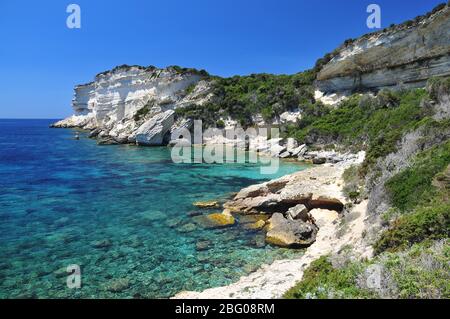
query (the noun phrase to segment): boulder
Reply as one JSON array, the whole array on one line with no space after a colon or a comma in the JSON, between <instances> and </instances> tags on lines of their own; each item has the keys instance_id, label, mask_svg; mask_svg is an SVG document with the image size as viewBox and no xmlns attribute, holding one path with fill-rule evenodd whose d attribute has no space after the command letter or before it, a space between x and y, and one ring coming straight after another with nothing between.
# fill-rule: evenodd
<instances>
[{"instance_id":1,"label":"boulder","mask_svg":"<svg viewBox=\"0 0 450 319\"><path fill-rule=\"evenodd\" d=\"M105 287L106 290L112 292L121 292L124 290L128 289L130 285L130 280L126 278L119 278L121 279L116 279L109 282Z\"/></svg>"},{"instance_id":2,"label":"boulder","mask_svg":"<svg viewBox=\"0 0 450 319\"><path fill-rule=\"evenodd\" d=\"M193 203L193 205L199 208L215 208L219 207L219 203L216 201L201 201Z\"/></svg>"},{"instance_id":3,"label":"boulder","mask_svg":"<svg viewBox=\"0 0 450 319\"><path fill-rule=\"evenodd\" d=\"M318 164L318 165L326 163L326 158L322 157L314 157L312 160L313 164Z\"/></svg>"},{"instance_id":4,"label":"boulder","mask_svg":"<svg viewBox=\"0 0 450 319\"><path fill-rule=\"evenodd\" d=\"M300 204L290 208L287 212L287 218L290 219L295 220L299 219L306 222L309 219L308 210L306 206L302 204Z\"/></svg>"},{"instance_id":5,"label":"boulder","mask_svg":"<svg viewBox=\"0 0 450 319\"><path fill-rule=\"evenodd\" d=\"M196 243L196 250L199 251L203 251L209 249L212 243L208 240L201 240Z\"/></svg>"},{"instance_id":6,"label":"boulder","mask_svg":"<svg viewBox=\"0 0 450 319\"><path fill-rule=\"evenodd\" d=\"M261 220L259 220L253 223L249 223L244 225L244 228L252 230L259 230L265 227L265 221Z\"/></svg>"},{"instance_id":7,"label":"boulder","mask_svg":"<svg viewBox=\"0 0 450 319\"><path fill-rule=\"evenodd\" d=\"M291 156L291 155L292 154L287 151L284 152L279 155L280 158L287 158Z\"/></svg>"},{"instance_id":8,"label":"boulder","mask_svg":"<svg viewBox=\"0 0 450 319\"><path fill-rule=\"evenodd\" d=\"M222 213L215 213L208 215L207 214L207 219L214 225L219 227L230 226L235 224L235 218L229 212L225 211Z\"/></svg>"},{"instance_id":9,"label":"boulder","mask_svg":"<svg viewBox=\"0 0 450 319\"><path fill-rule=\"evenodd\" d=\"M270 147L270 152L271 156L278 157L280 156L280 154L286 151L286 147L278 144L275 144Z\"/></svg>"},{"instance_id":10,"label":"boulder","mask_svg":"<svg viewBox=\"0 0 450 319\"><path fill-rule=\"evenodd\" d=\"M315 225L298 220L288 220L280 213L274 213L269 222L268 231L266 235L266 242L270 243L270 244L282 247L295 248L305 247L314 243L318 229Z\"/></svg>"},{"instance_id":11,"label":"boulder","mask_svg":"<svg viewBox=\"0 0 450 319\"><path fill-rule=\"evenodd\" d=\"M303 144L293 149L292 150L291 152L292 156L300 156L304 155L304 154L307 150L306 144Z\"/></svg>"},{"instance_id":12,"label":"boulder","mask_svg":"<svg viewBox=\"0 0 450 319\"><path fill-rule=\"evenodd\" d=\"M108 239L104 239L102 240L94 241L92 244L93 247L96 248L102 249L105 248L109 248L112 244L112 242Z\"/></svg>"},{"instance_id":13,"label":"boulder","mask_svg":"<svg viewBox=\"0 0 450 319\"><path fill-rule=\"evenodd\" d=\"M157 114L140 126L136 132L135 140L138 145L147 145L154 146L163 144L165 133L169 132L174 122L174 117L175 113L173 110L169 110L162 113Z\"/></svg>"},{"instance_id":14,"label":"boulder","mask_svg":"<svg viewBox=\"0 0 450 319\"><path fill-rule=\"evenodd\" d=\"M115 145L119 144L118 142L111 137L99 137L97 140L97 144L100 145Z\"/></svg>"}]
</instances>

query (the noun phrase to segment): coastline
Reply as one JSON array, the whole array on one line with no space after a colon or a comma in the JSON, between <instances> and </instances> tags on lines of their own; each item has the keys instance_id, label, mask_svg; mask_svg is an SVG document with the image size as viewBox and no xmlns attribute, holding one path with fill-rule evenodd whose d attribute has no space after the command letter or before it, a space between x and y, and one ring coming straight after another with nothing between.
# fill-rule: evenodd
<instances>
[{"instance_id":1,"label":"coastline","mask_svg":"<svg viewBox=\"0 0 450 319\"><path fill-rule=\"evenodd\" d=\"M356 258L370 258L372 254L372 248L364 242L364 225L367 215L367 199L349 208L346 212L340 213L324 209L313 209L311 213L319 227L316 240L312 245L305 249L305 253L300 258L282 260L278 260L269 265L262 265L257 271L242 277L236 282L226 286L211 288L200 292L190 291L183 291L176 294L172 299L204 299L225 298L258 299L281 298L285 292L301 279L305 268L314 260L330 253L340 253L345 246L352 245L352 252ZM272 181L278 181L291 180L299 186L304 187L313 178L323 186L322 190L324 195L346 202L342 192L343 183L342 176L344 170L352 165L362 162L363 158L355 160L350 160L336 164L326 164L288 175ZM346 231L343 231L339 221L347 217L351 215L351 219L346 225Z\"/></svg>"}]
</instances>

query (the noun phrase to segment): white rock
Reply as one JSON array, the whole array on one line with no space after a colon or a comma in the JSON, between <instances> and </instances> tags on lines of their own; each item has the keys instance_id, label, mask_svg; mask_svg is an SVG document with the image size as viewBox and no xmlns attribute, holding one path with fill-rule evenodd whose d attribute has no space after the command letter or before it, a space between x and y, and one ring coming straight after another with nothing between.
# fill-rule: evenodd
<instances>
[{"instance_id":1,"label":"white rock","mask_svg":"<svg viewBox=\"0 0 450 319\"><path fill-rule=\"evenodd\" d=\"M173 110L169 110L153 117L140 126L136 133L136 143L140 145L162 145L164 136L169 131L172 126L174 122L174 116L175 112Z\"/></svg>"},{"instance_id":2,"label":"white rock","mask_svg":"<svg viewBox=\"0 0 450 319\"><path fill-rule=\"evenodd\" d=\"M300 111L297 111L291 112L288 111L283 113L280 116L280 121L282 124L291 123L296 123L301 119L301 115Z\"/></svg>"},{"instance_id":3,"label":"white rock","mask_svg":"<svg viewBox=\"0 0 450 319\"><path fill-rule=\"evenodd\" d=\"M284 146L278 145L280 144L275 144L270 147L270 154L275 157L279 157L281 153L283 153L286 149L286 147Z\"/></svg>"}]
</instances>

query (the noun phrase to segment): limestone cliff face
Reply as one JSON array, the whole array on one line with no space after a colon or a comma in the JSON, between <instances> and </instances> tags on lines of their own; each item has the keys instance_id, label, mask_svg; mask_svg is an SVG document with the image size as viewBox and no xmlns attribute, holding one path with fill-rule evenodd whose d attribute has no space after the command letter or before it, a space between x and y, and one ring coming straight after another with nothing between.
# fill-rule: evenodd
<instances>
[{"instance_id":1,"label":"limestone cliff face","mask_svg":"<svg viewBox=\"0 0 450 319\"><path fill-rule=\"evenodd\" d=\"M184 105L205 103L211 96L209 83L203 80L204 76L199 72L171 67L160 69L153 67L127 66L120 66L112 70L98 74L93 82L75 87L75 92L72 104L74 111L74 115L53 125L55 127L78 127L93 130L92 134L110 142L127 143L134 143L138 134L140 141L148 141L148 144L160 144L164 135L173 125L173 110Z\"/></svg>"},{"instance_id":2,"label":"limestone cliff face","mask_svg":"<svg viewBox=\"0 0 450 319\"><path fill-rule=\"evenodd\" d=\"M411 88L424 86L427 79L433 76L439 76L450 75L450 9L447 5L423 17L419 17L414 21L390 28L384 31L366 35L350 43L345 44L335 51L332 60L325 64L318 74L316 84L318 89L323 92L330 93L361 90L378 90L384 88L397 88L402 87Z\"/></svg>"}]
</instances>

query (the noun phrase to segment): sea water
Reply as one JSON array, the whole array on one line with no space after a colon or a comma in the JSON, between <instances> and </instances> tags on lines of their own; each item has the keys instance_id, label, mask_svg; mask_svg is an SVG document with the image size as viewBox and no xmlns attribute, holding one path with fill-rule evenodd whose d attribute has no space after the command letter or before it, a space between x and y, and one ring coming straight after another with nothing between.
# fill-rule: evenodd
<instances>
[{"instance_id":1,"label":"sea water","mask_svg":"<svg viewBox=\"0 0 450 319\"><path fill-rule=\"evenodd\" d=\"M192 205L195 201L214 200L224 201L243 187L307 168L297 163L282 162L276 175L260 175L260 164L173 164L167 147L140 147L127 145L99 146L82 131L79 140L74 139L75 131L70 129L49 129L49 124L54 120L0 120L0 298L166 298L184 290L199 290L229 284L254 271L261 265L277 259L297 256L301 251L281 249L264 244L264 232L245 229L238 224L227 228L208 228L195 221L194 215L207 214L218 210L200 210ZM66 267L70 265L79 265L81 272L81 288L68 288Z\"/></svg>"}]
</instances>

